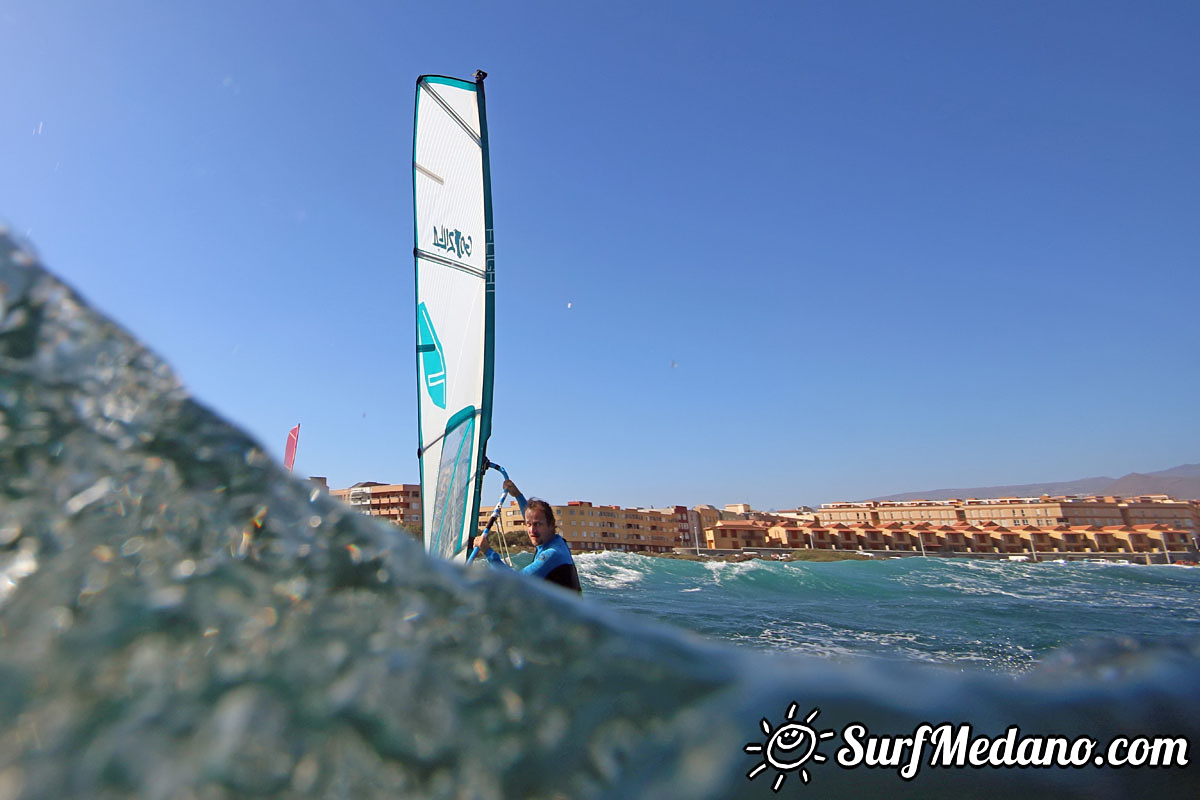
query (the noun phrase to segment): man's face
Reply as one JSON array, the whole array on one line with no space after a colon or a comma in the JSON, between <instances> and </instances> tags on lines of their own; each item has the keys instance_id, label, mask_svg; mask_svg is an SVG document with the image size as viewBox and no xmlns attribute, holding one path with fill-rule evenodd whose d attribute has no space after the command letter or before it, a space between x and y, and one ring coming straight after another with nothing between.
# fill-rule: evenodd
<instances>
[{"instance_id":1,"label":"man's face","mask_svg":"<svg viewBox=\"0 0 1200 800\"><path fill-rule=\"evenodd\" d=\"M547 522L541 509L535 508L530 508L525 511L524 521L531 543L535 547L547 544L553 536L554 532Z\"/></svg>"}]
</instances>

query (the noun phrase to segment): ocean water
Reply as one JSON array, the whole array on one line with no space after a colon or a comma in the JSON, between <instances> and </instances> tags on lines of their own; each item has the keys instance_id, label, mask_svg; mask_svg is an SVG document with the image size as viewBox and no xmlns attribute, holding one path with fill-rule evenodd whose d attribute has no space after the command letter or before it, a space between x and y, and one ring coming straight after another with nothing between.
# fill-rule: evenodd
<instances>
[{"instance_id":1,"label":"ocean water","mask_svg":"<svg viewBox=\"0 0 1200 800\"><path fill-rule=\"evenodd\" d=\"M690 561L612 552L580 555L577 559L588 596L601 603L740 647L828 659L888 659L1013 675L1027 672L1059 650L1100 639L1173 640L1200 632L1200 567L1053 561L1039 563L915 557L832 562Z\"/></svg>"},{"instance_id":2,"label":"ocean water","mask_svg":"<svg viewBox=\"0 0 1200 800\"><path fill-rule=\"evenodd\" d=\"M1193 745L1200 740L1200 636L1196 636L1196 571L1163 567L990 564L917 560L822 564L705 564L613 554L580 557L584 598L483 565L467 569L431 560L399 529L360 515L288 474L255 442L193 399L167 365L52 276L30 250L0 235L0 800L299 798L495 798L1042 797L1200 797ZM1102 766L1018 768L992 762L965 770L931 762L907 778L885 757L877 766L844 764L861 726L877 737L911 735L924 723L955 725L976 737L1090 737L1102 744L1128 737L1167 737L1188 765L1152 768Z\"/></svg>"}]
</instances>

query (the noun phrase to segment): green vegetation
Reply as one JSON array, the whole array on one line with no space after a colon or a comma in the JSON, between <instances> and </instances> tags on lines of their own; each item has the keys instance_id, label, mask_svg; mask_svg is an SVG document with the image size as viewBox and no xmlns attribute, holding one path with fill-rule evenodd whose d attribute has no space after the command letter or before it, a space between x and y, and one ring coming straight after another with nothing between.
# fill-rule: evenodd
<instances>
[{"instance_id":1,"label":"green vegetation","mask_svg":"<svg viewBox=\"0 0 1200 800\"><path fill-rule=\"evenodd\" d=\"M498 531L494 529L489 535L489 541L494 549L502 549L501 543L506 544L510 550L515 550L522 547L529 551L533 551L529 546L530 539L528 534L520 528L507 531Z\"/></svg>"}]
</instances>

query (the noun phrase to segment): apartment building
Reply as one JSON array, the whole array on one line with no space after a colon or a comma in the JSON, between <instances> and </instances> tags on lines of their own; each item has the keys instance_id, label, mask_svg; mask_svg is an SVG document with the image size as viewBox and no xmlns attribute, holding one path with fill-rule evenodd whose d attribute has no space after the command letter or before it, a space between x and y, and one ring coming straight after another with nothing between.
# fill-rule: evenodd
<instances>
[{"instance_id":1,"label":"apartment building","mask_svg":"<svg viewBox=\"0 0 1200 800\"><path fill-rule=\"evenodd\" d=\"M817 517L813 509L805 506L801 506L794 509L784 509L777 512L777 516L789 520L797 520L803 522L807 522L816 521Z\"/></svg>"},{"instance_id":2,"label":"apartment building","mask_svg":"<svg viewBox=\"0 0 1200 800\"><path fill-rule=\"evenodd\" d=\"M963 553L1025 554L1032 553L1132 553L1196 551L1200 541L1200 501L1179 501L1164 495L1132 497L1067 497L1007 498L895 502L829 503L812 513L807 508L776 514L755 511L746 504L731 504L722 509L709 505L632 509L576 501L553 506L559 531L576 552L606 550L663 553L678 547L716 549L768 547L919 552L944 554ZM419 485L364 482L329 492L363 513L419 529L423 521ZM505 531L524 530L515 501L502 510L501 526ZM481 528L491 508L480 510Z\"/></svg>"},{"instance_id":3,"label":"apartment building","mask_svg":"<svg viewBox=\"0 0 1200 800\"><path fill-rule=\"evenodd\" d=\"M422 527L422 518L420 486L407 484L385 484L374 482L359 482L348 488L330 490L331 495L347 503L359 511L370 516L382 517L396 523L419 529Z\"/></svg>"},{"instance_id":4,"label":"apartment building","mask_svg":"<svg viewBox=\"0 0 1200 800\"><path fill-rule=\"evenodd\" d=\"M1189 531L1162 524L1097 526L1073 526L1062 524L1046 527L1032 525L1009 527L989 520L979 526L960 521L952 525L933 525L927 522L912 524L894 522L884 526L874 526L868 523L858 524L787 523L772 525L767 532L767 546L785 548L908 552L935 555L986 553L1016 555L1066 553L1112 553L1139 554L1164 552L1197 554L1196 542ZM756 541L746 542L748 536L740 531L751 522L722 522L710 530L709 547L719 549L764 546ZM723 527L728 531L723 537L718 533Z\"/></svg>"},{"instance_id":5,"label":"apartment building","mask_svg":"<svg viewBox=\"0 0 1200 800\"><path fill-rule=\"evenodd\" d=\"M1134 526L1160 524L1196 532L1200 529L1200 502L1176 500L1166 495L1149 495L1135 497L1126 499L1122 508L1125 524Z\"/></svg>"},{"instance_id":6,"label":"apartment building","mask_svg":"<svg viewBox=\"0 0 1200 800\"><path fill-rule=\"evenodd\" d=\"M1163 495L1132 498L1108 497L1065 497L962 499L935 501L870 501L859 503L824 503L816 513L817 520L825 525L835 524L884 526L894 523L909 525L928 523L935 526L962 523L979 526L989 522L1011 528L1027 526L1050 527L1057 525L1106 527L1126 525L1159 524L1190 530L1200 529L1200 505L1195 501L1178 501Z\"/></svg>"},{"instance_id":7,"label":"apartment building","mask_svg":"<svg viewBox=\"0 0 1200 800\"><path fill-rule=\"evenodd\" d=\"M879 502L867 501L862 503L855 503L843 502L822 504L821 508L816 512L818 522L824 524L861 524L880 525L880 519L878 513Z\"/></svg>"},{"instance_id":8,"label":"apartment building","mask_svg":"<svg viewBox=\"0 0 1200 800\"><path fill-rule=\"evenodd\" d=\"M695 546L692 523L698 516L693 514L686 506L674 506L656 509L644 509L648 512L660 514L669 519L674 521L673 531L674 541L674 546Z\"/></svg>"},{"instance_id":9,"label":"apartment building","mask_svg":"<svg viewBox=\"0 0 1200 800\"><path fill-rule=\"evenodd\" d=\"M767 531L767 546L775 548L816 548L812 536L812 530L809 526L796 523L778 523L769 527Z\"/></svg>"},{"instance_id":10,"label":"apartment building","mask_svg":"<svg viewBox=\"0 0 1200 800\"><path fill-rule=\"evenodd\" d=\"M735 549L773 546L769 542L770 523L759 520L720 520L714 525L704 530L706 548L712 549Z\"/></svg>"},{"instance_id":11,"label":"apartment building","mask_svg":"<svg viewBox=\"0 0 1200 800\"><path fill-rule=\"evenodd\" d=\"M696 515L693 524L693 534L699 542L704 543L705 530L716 525L722 518L722 512L713 506L705 504L701 504L694 507L692 511Z\"/></svg>"},{"instance_id":12,"label":"apartment building","mask_svg":"<svg viewBox=\"0 0 1200 800\"><path fill-rule=\"evenodd\" d=\"M1073 526L1107 526L1124 524L1120 499L1112 497L1067 497L1057 498L1043 497L1038 499L1026 498L971 499L963 501L961 507L964 521L978 525L988 521L1009 527L1031 525L1044 527L1062 524Z\"/></svg>"}]
</instances>

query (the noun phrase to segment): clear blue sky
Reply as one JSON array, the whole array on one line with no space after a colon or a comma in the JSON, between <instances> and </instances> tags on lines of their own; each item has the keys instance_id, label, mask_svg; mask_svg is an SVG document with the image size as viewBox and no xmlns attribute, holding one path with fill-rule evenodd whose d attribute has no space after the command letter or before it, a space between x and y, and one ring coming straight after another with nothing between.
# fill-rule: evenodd
<instances>
[{"instance_id":1,"label":"clear blue sky","mask_svg":"<svg viewBox=\"0 0 1200 800\"><path fill-rule=\"evenodd\" d=\"M31 239L52 269L171 363L196 396L281 456L289 427L302 423L296 471L343 487L357 481L410 482L417 480L410 159L415 76L487 71L497 246L498 311L494 433L488 452L529 492L561 503L575 498L625 506L746 502L768 509L942 487L1030 482L1151 471L1200 460L1200 5L1193 2L375 2L69 2L9 0L0 7L0 218Z\"/></svg>"}]
</instances>

